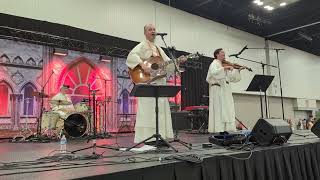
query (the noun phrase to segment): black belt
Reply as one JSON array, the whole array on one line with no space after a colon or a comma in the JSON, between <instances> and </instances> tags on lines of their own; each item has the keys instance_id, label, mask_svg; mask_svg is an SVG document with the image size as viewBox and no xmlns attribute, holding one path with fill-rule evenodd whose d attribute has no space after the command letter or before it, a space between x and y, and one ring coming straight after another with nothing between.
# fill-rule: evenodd
<instances>
[{"instance_id":1,"label":"black belt","mask_svg":"<svg viewBox=\"0 0 320 180\"><path fill-rule=\"evenodd\" d=\"M212 86L221 86L221 85L217 83L213 83L215 84L212 84ZM227 84L230 84L228 83L230 82L226 81Z\"/></svg>"}]
</instances>

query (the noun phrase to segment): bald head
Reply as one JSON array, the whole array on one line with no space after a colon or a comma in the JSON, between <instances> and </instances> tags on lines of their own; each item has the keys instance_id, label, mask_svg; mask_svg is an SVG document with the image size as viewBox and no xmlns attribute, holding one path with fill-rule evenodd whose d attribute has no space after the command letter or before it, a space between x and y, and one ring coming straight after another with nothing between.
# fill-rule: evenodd
<instances>
[{"instance_id":1,"label":"bald head","mask_svg":"<svg viewBox=\"0 0 320 180\"><path fill-rule=\"evenodd\" d=\"M147 40L152 41L150 42L154 42L155 38L156 30L155 26L152 24L148 24L144 26L144 34Z\"/></svg>"}]
</instances>

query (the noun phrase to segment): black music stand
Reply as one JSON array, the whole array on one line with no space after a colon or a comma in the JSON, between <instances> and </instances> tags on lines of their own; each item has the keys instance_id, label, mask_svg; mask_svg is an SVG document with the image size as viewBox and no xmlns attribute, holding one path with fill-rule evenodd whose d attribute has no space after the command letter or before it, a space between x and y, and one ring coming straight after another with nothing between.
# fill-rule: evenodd
<instances>
[{"instance_id":1,"label":"black music stand","mask_svg":"<svg viewBox=\"0 0 320 180\"><path fill-rule=\"evenodd\" d=\"M141 97L154 97L156 101L155 107L156 119L156 132L150 137L146 139L131 147L126 149L126 151L128 151L153 138L157 139L156 140L156 147L158 148L160 144L159 143L159 139L163 141L167 146L171 148L176 152L178 152L174 147L169 144L166 140L162 138L161 134L159 134L159 119L158 115L159 111L158 104L158 98L161 97L173 97L177 94L181 87L179 86L156 85L140 84L136 84L130 93L130 96Z\"/></svg>"},{"instance_id":2,"label":"black music stand","mask_svg":"<svg viewBox=\"0 0 320 180\"><path fill-rule=\"evenodd\" d=\"M270 85L274 78L274 76L268 75L255 75L248 87L246 91L259 92L260 92L260 100L261 114L261 118L264 118L263 113L262 97L261 92L264 92L266 97L266 92L266 91ZM267 106L266 98L265 96L265 106Z\"/></svg>"}]
</instances>

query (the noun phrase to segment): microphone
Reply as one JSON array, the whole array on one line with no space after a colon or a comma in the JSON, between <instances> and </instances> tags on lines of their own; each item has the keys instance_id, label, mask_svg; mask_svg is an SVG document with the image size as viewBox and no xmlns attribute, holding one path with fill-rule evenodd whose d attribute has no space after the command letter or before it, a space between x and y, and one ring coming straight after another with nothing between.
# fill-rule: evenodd
<instances>
[{"instance_id":1,"label":"microphone","mask_svg":"<svg viewBox=\"0 0 320 180\"><path fill-rule=\"evenodd\" d=\"M158 36L166 36L168 34L166 33L156 33L153 35Z\"/></svg>"},{"instance_id":2,"label":"microphone","mask_svg":"<svg viewBox=\"0 0 320 180\"><path fill-rule=\"evenodd\" d=\"M230 55L228 56L230 57L234 57L232 56L236 57L240 54L232 54Z\"/></svg>"},{"instance_id":3,"label":"microphone","mask_svg":"<svg viewBox=\"0 0 320 180\"><path fill-rule=\"evenodd\" d=\"M242 54L243 51L247 49L248 49L247 46L246 44L246 46L242 48L240 52L236 54L232 54L228 56L230 57L234 57L232 56L236 57L241 54Z\"/></svg>"},{"instance_id":4,"label":"microphone","mask_svg":"<svg viewBox=\"0 0 320 180\"><path fill-rule=\"evenodd\" d=\"M242 54L243 51L247 49L247 44L238 54L238 55Z\"/></svg>"}]
</instances>

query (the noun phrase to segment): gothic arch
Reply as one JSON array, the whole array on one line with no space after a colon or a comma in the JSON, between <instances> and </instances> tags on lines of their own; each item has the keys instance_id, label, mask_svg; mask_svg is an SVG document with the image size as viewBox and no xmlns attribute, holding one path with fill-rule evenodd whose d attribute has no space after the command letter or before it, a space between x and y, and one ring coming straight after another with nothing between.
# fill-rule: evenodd
<instances>
[{"instance_id":1,"label":"gothic arch","mask_svg":"<svg viewBox=\"0 0 320 180\"><path fill-rule=\"evenodd\" d=\"M89 87L90 85L90 90L99 90L99 94L104 94L104 90L105 91L102 79L103 79L102 75L98 67L97 67L88 59L84 57L81 57L76 59L63 69L59 78L58 79L57 87L59 90L61 86L65 84L70 86L70 90L68 93L71 95L73 103L76 103L80 101L84 98L88 96L89 92Z\"/></svg>"},{"instance_id":2,"label":"gothic arch","mask_svg":"<svg viewBox=\"0 0 320 180\"><path fill-rule=\"evenodd\" d=\"M17 56L13 59L13 63L18 64L23 64L24 63L22 58L19 56Z\"/></svg>"},{"instance_id":3,"label":"gothic arch","mask_svg":"<svg viewBox=\"0 0 320 180\"><path fill-rule=\"evenodd\" d=\"M36 64L35 60L31 57L26 61L26 64L36 66Z\"/></svg>"},{"instance_id":4,"label":"gothic arch","mask_svg":"<svg viewBox=\"0 0 320 180\"><path fill-rule=\"evenodd\" d=\"M21 94L23 95L22 98L23 98L22 101L21 106L22 106L21 110L21 114L24 115L34 115L36 110L36 99L32 94L32 92L37 91L37 87L31 82L28 82L24 84L20 90Z\"/></svg>"},{"instance_id":5,"label":"gothic arch","mask_svg":"<svg viewBox=\"0 0 320 180\"><path fill-rule=\"evenodd\" d=\"M20 92L24 91L22 90L27 86L29 86L34 87L32 88L36 90L34 91L38 91L39 88L32 82L30 81L25 82L20 88L19 91Z\"/></svg>"},{"instance_id":6,"label":"gothic arch","mask_svg":"<svg viewBox=\"0 0 320 180\"><path fill-rule=\"evenodd\" d=\"M124 89L120 94L121 101L122 105L122 113L129 113L129 107L130 103L129 92L127 89Z\"/></svg>"},{"instance_id":7,"label":"gothic arch","mask_svg":"<svg viewBox=\"0 0 320 180\"><path fill-rule=\"evenodd\" d=\"M0 62L9 63L10 63L10 59L9 58L6 54L2 54L0 58Z\"/></svg>"}]
</instances>

